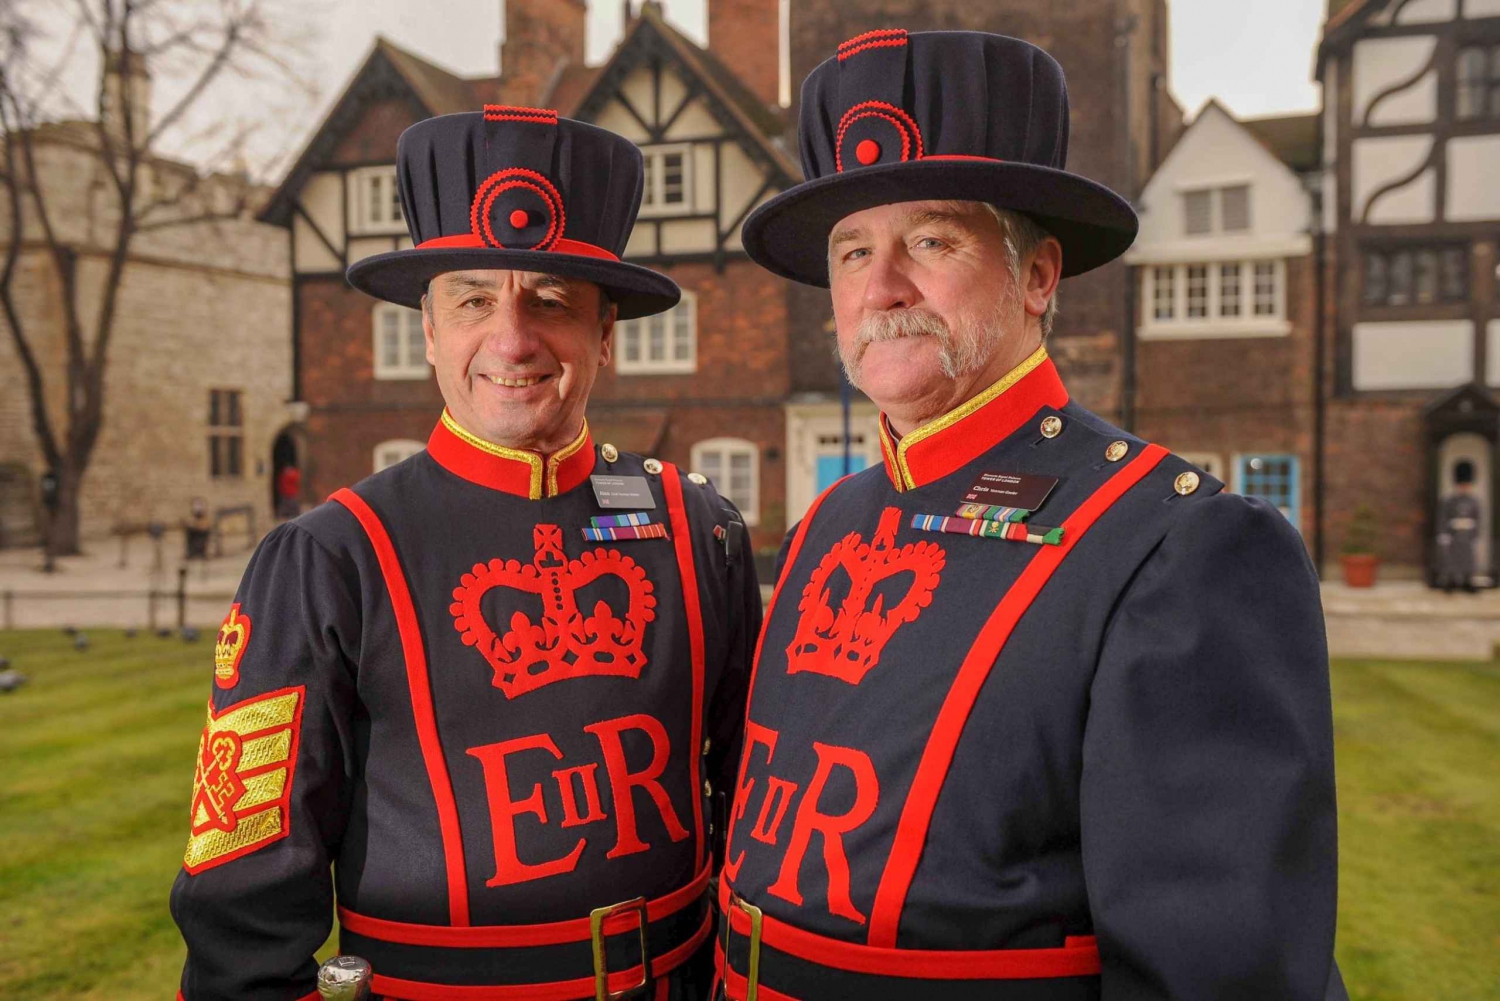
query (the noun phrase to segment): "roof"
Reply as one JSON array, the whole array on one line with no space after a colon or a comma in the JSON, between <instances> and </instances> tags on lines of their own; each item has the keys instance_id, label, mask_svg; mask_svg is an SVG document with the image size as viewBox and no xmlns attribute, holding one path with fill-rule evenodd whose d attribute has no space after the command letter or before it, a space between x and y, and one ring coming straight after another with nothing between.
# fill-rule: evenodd
<instances>
[{"instance_id":1,"label":"roof","mask_svg":"<svg viewBox=\"0 0 1500 1001\"><path fill-rule=\"evenodd\" d=\"M449 72L397 46L382 36L376 36L375 51L384 55L413 90L427 110L434 116L475 110L474 91L470 81Z\"/></svg>"},{"instance_id":2,"label":"roof","mask_svg":"<svg viewBox=\"0 0 1500 1001\"><path fill-rule=\"evenodd\" d=\"M544 107L553 108L566 117L572 117L573 112L592 86L599 74L602 67L573 64L567 64L555 77L550 88L539 103Z\"/></svg>"},{"instance_id":3,"label":"roof","mask_svg":"<svg viewBox=\"0 0 1500 1001\"><path fill-rule=\"evenodd\" d=\"M1305 172L1319 169L1321 162L1318 130L1320 117L1316 111L1300 114L1239 120L1240 124L1262 142L1269 150L1294 171Z\"/></svg>"}]
</instances>

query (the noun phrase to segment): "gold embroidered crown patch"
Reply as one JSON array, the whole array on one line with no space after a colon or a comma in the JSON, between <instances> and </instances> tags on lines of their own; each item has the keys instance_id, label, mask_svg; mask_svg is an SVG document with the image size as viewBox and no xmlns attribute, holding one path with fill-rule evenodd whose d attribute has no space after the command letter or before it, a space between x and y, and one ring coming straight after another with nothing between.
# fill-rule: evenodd
<instances>
[{"instance_id":1,"label":"gold embroidered crown patch","mask_svg":"<svg viewBox=\"0 0 1500 1001\"><path fill-rule=\"evenodd\" d=\"M217 635L215 647L215 681L219 688L226 690L235 686L239 679L239 665L249 642L252 624L250 617L240 613L240 604L235 602L224 620Z\"/></svg>"}]
</instances>

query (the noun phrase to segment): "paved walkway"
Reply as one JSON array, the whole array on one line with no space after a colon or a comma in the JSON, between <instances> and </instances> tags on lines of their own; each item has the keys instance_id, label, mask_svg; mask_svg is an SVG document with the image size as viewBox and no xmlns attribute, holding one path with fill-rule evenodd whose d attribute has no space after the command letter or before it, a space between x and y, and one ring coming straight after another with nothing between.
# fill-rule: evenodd
<instances>
[{"instance_id":1,"label":"paved walkway","mask_svg":"<svg viewBox=\"0 0 1500 1001\"><path fill-rule=\"evenodd\" d=\"M161 627L176 627L178 569L187 564L184 610L188 624L213 628L223 619L250 556L249 550L204 562L184 564L181 532L171 532L162 540L158 565L154 542L144 537L130 540L122 559L118 540L96 541L84 556L60 558L55 573L42 573L40 550L0 550L0 628L79 626L148 627ZM1413 580L1386 580L1369 589L1351 589L1334 580L1323 583L1323 597L1330 651L1335 655L1420 659L1492 660L1500 643L1500 589L1446 595ZM147 593L158 592L154 602Z\"/></svg>"}]
</instances>

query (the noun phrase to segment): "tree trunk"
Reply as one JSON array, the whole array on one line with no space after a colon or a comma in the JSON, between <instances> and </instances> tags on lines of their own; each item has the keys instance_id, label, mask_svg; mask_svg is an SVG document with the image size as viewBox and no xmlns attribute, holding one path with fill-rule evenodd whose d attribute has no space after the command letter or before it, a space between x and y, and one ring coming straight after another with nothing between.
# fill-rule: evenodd
<instances>
[{"instance_id":1,"label":"tree trunk","mask_svg":"<svg viewBox=\"0 0 1500 1001\"><path fill-rule=\"evenodd\" d=\"M58 474L57 508L49 512L46 525L46 544L51 556L76 555L80 554L80 500L84 470L66 456Z\"/></svg>"}]
</instances>

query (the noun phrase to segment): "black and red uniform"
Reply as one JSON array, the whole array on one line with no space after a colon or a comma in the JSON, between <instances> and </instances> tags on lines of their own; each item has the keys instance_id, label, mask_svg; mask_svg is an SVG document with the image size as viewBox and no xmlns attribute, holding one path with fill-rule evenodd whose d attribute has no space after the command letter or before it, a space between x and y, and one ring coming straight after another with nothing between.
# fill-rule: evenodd
<instances>
[{"instance_id":1,"label":"black and red uniform","mask_svg":"<svg viewBox=\"0 0 1500 1001\"><path fill-rule=\"evenodd\" d=\"M195 779L191 842L170 905L189 947L180 990L185 1001L282 1001L313 996L318 951L338 913L341 950L372 962L376 994L399 999L593 998L601 968L612 992L642 981L642 921L659 999L700 997L710 931L711 790L733 782L750 656L762 614L750 551L736 510L700 477L593 444L586 426L572 445L550 456L499 448L472 437L444 414L425 450L268 534L250 563L216 647L216 674ZM583 529L603 514L589 480L594 473L643 477L654 507L641 513L666 534L626 541L585 541ZM638 898L645 903L616 912L591 936L591 911Z\"/></svg>"},{"instance_id":2,"label":"black and red uniform","mask_svg":"<svg viewBox=\"0 0 1500 1001\"><path fill-rule=\"evenodd\" d=\"M898 439L884 434L884 464L842 480L817 499L787 540L756 661L723 875L728 998L765 1000L827 998L1066 1001L1089 999L1318 999L1343 995L1332 957L1335 909L1335 813L1329 682L1317 578L1297 531L1266 502L1222 492L1222 484L1169 452L1115 428L1073 403L1043 348L1024 364L961 408ZM920 529L958 510L982 475L1058 480L1016 540Z\"/></svg>"}]
</instances>

